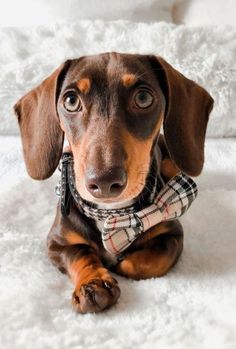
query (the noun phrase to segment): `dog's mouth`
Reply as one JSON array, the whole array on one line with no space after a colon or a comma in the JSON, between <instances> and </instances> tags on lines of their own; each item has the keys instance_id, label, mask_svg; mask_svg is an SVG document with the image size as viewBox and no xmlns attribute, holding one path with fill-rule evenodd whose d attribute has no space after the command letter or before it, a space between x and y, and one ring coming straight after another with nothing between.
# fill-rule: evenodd
<instances>
[{"instance_id":1,"label":"dog's mouth","mask_svg":"<svg viewBox=\"0 0 236 349\"><path fill-rule=\"evenodd\" d=\"M120 208L125 207L130 205L134 202L136 197L140 195L143 189L145 184L145 179L144 181L144 185L129 185L129 180L123 190L121 191L119 195L114 196L114 192L111 196L107 195L105 196L99 195L99 197L91 194L91 192L87 189L85 184L82 183L76 179L76 186L81 198L91 203L92 204L96 204L101 207L106 208ZM120 190L120 188L117 189Z\"/></svg>"},{"instance_id":2,"label":"dog's mouth","mask_svg":"<svg viewBox=\"0 0 236 349\"><path fill-rule=\"evenodd\" d=\"M96 203L97 207L103 209L119 209L131 206L135 201L135 198L131 199L129 199L121 201L116 200L112 199L103 200L97 201L95 202L94 200L90 202L89 201L90 205Z\"/></svg>"}]
</instances>

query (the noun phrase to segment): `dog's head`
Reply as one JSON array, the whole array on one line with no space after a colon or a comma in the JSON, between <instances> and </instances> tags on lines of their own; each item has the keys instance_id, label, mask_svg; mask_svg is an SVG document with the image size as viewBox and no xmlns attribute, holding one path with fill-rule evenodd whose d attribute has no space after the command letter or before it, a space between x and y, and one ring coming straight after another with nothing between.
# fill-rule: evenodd
<instances>
[{"instance_id":1,"label":"dog's head","mask_svg":"<svg viewBox=\"0 0 236 349\"><path fill-rule=\"evenodd\" d=\"M156 143L162 124L169 153L176 166L187 174L195 176L201 172L204 160L204 142L208 117L213 105L212 97L201 87L178 72L160 57L141 55L108 53L95 56L90 56L67 61L37 87L19 100L15 106L21 132L25 160L29 175L36 179L45 179L55 171L61 157L64 137L65 134L73 154L77 189L83 198L95 202L126 202L137 196L142 190L145 184L145 179L149 171L153 149Z\"/></svg>"}]
</instances>

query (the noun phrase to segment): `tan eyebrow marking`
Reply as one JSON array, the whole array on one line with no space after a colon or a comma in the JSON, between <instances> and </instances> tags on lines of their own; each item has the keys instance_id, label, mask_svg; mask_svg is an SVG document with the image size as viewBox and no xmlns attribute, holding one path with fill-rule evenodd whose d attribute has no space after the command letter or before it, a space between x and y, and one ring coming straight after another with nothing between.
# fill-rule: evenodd
<instances>
[{"instance_id":1,"label":"tan eyebrow marking","mask_svg":"<svg viewBox=\"0 0 236 349\"><path fill-rule=\"evenodd\" d=\"M80 80L78 80L77 85L79 89L82 93L87 94L89 91L91 86L91 82L89 78L83 78Z\"/></svg>"},{"instance_id":2,"label":"tan eyebrow marking","mask_svg":"<svg viewBox=\"0 0 236 349\"><path fill-rule=\"evenodd\" d=\"M136 79L137 79L135 74L125 74L122 76L122 80L124 87L129 87L133 85L136 81Z\"/></svg>"}]
</instances>

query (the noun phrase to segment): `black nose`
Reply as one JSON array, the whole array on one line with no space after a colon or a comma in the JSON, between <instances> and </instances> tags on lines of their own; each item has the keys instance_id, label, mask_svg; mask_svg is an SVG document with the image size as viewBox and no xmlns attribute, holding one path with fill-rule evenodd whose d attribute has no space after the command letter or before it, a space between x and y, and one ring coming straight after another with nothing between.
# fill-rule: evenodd
<instances>
[{"instance_id":1,"label":"black nose","mask_svg":"<svg viewBox=\"0 0 236 349\"><path fill-rule=\"evenodd\" d=\"M104 170L99 170L92 168L87 171L86 176L86 186L88 191L96 198L102 198L115 197L119 196L126 186L127 178L125 170L121 167L114 167Z\"/></svg>"}]
</instances>

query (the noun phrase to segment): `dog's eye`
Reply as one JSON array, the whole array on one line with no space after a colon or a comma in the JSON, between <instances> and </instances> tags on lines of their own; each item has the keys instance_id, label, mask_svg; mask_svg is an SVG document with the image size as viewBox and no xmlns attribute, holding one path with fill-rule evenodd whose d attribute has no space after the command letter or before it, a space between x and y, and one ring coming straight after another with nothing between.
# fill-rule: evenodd
<instances>
[{"instance_id":1,"label":"dog's eye","mask_svg":"<svg viewBox=\"0 0 236 349\"><path fill-rule=\"evenodd\" d=\"M82 107L82 105L80 99L78 95L74 93L70 93L66 95L63 102L63 105L66 110L70 112L80 111Z\"/></svg>"},{"instance_id":2,"label":"dog's eye","mask_svg":"<svg viewBox=\"0 0 236 349\"><path fill-rule=\"evenodd\" d=\"M142 109L147 108L151 106L153 102L153 98L154 99L151 93L145 90L141 90L136 93L134 97L134 101L137 107L142 108Z\"/></svg>"}]
</instances>

